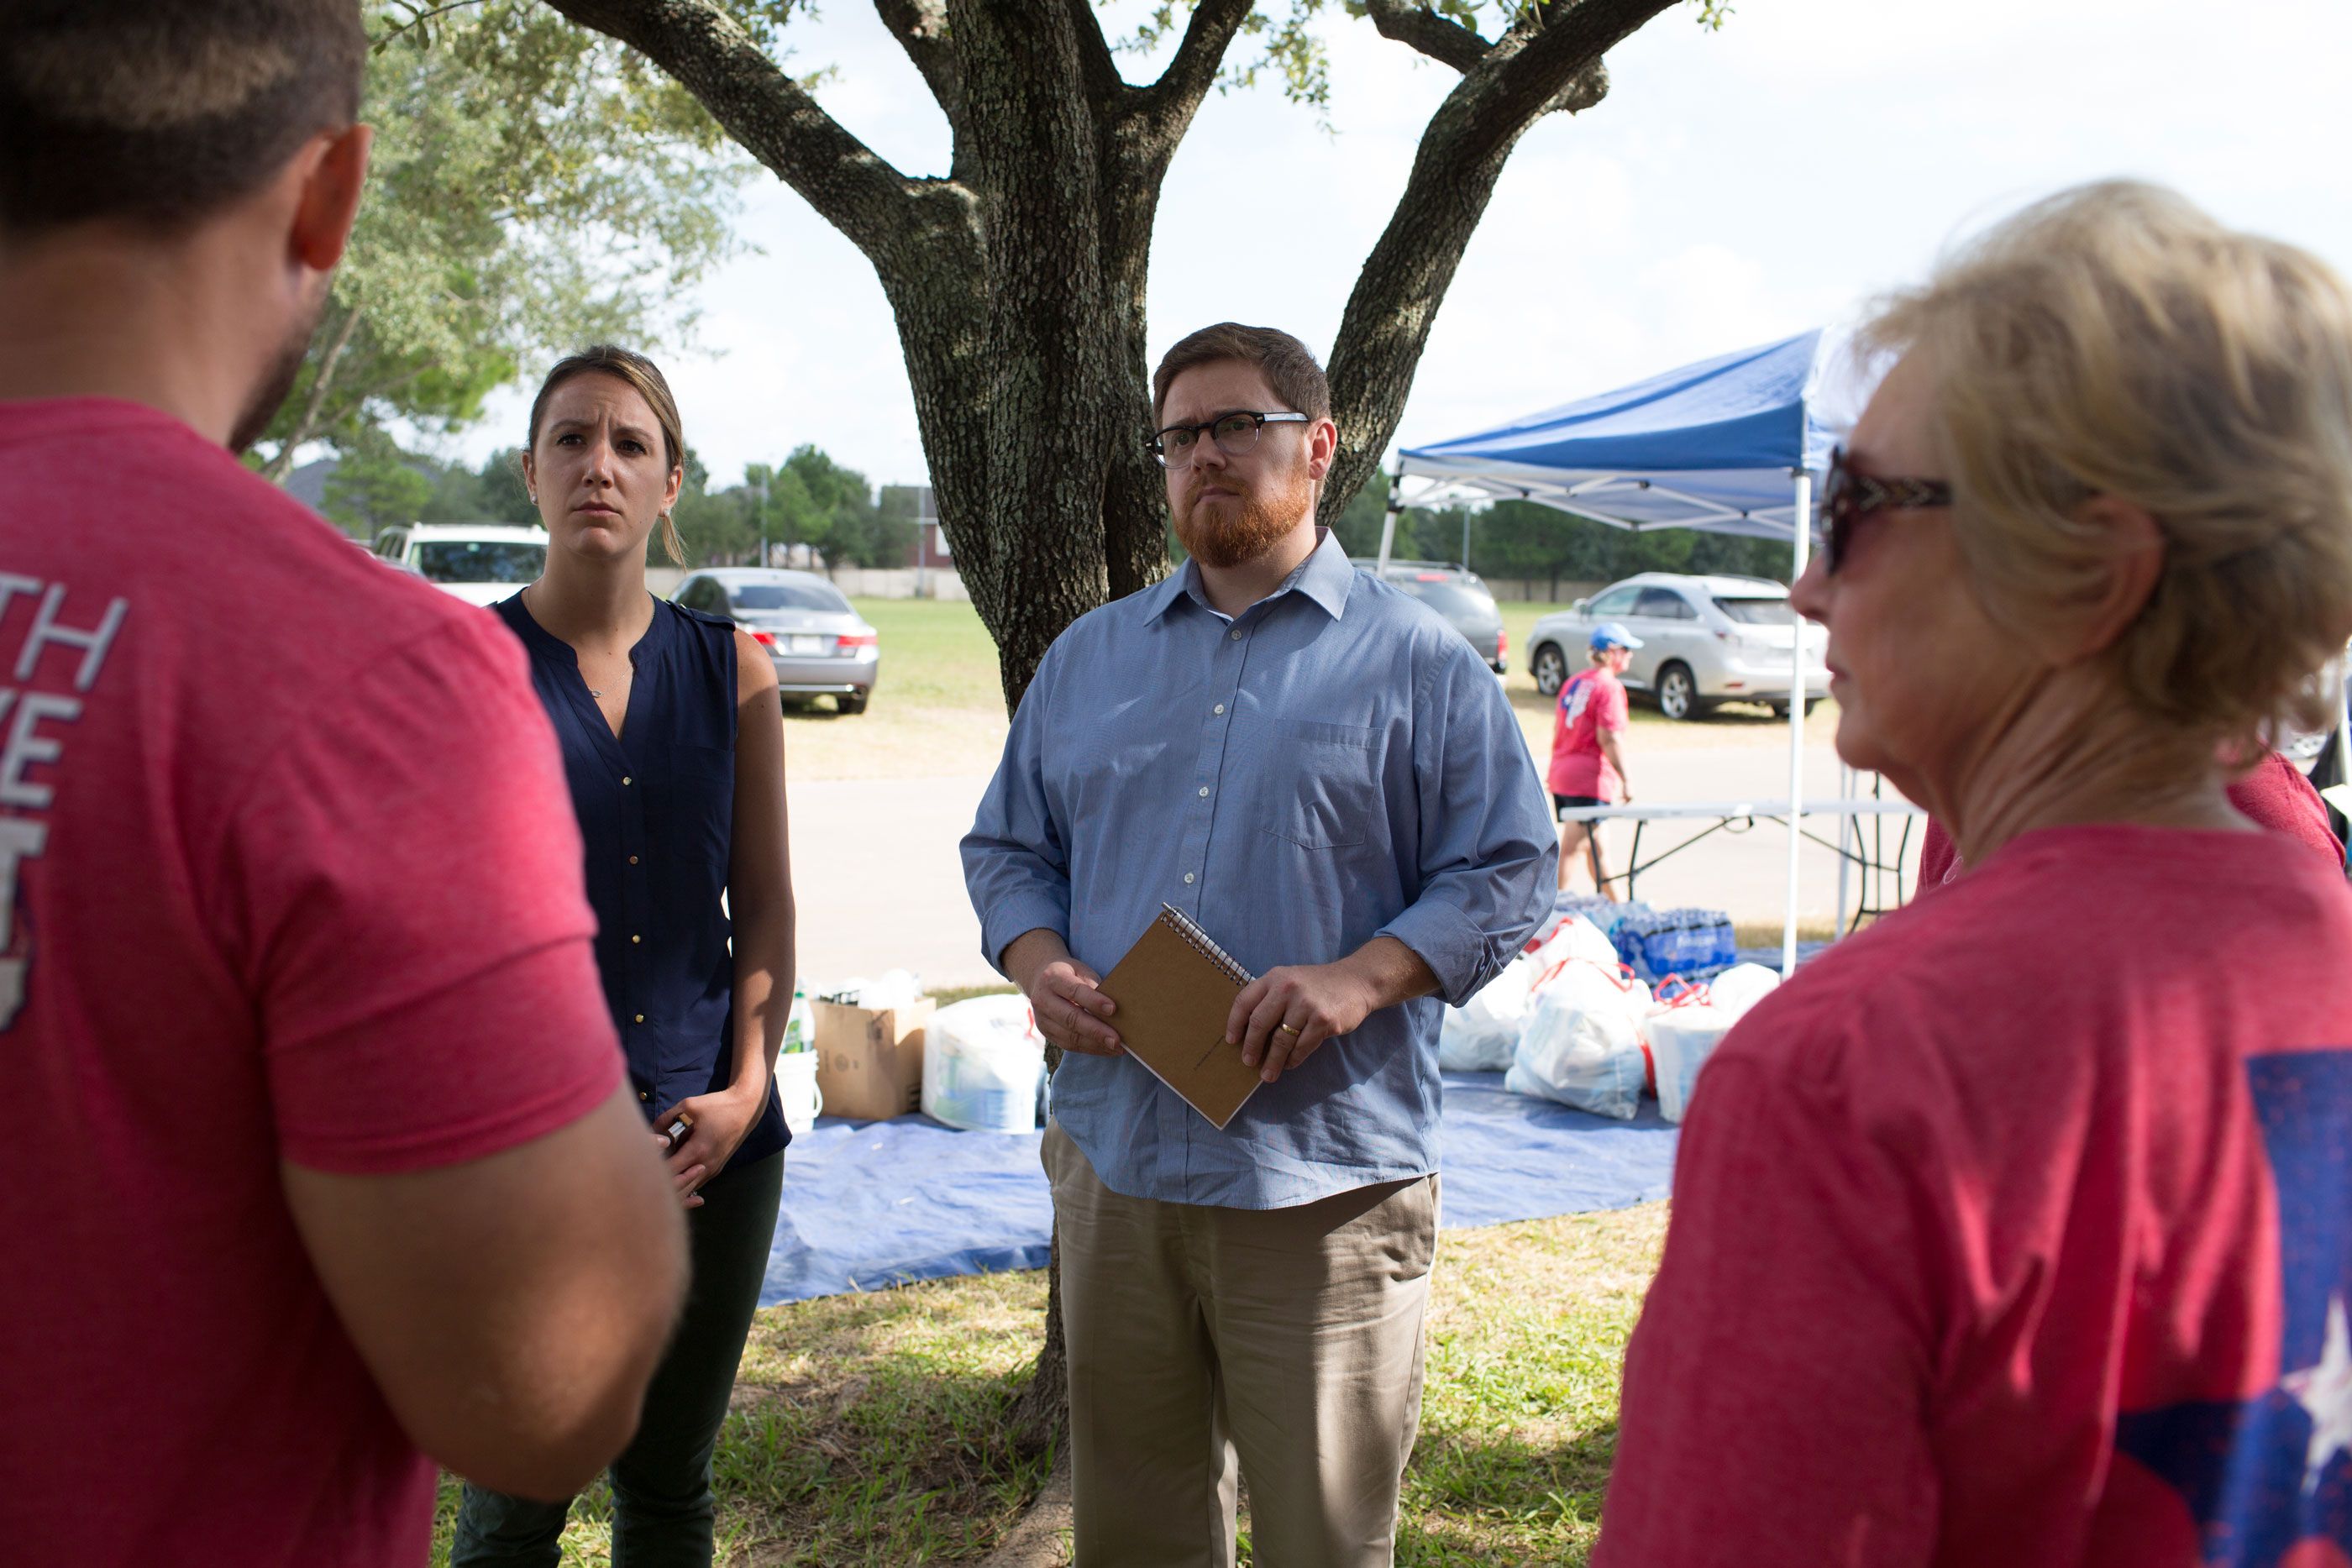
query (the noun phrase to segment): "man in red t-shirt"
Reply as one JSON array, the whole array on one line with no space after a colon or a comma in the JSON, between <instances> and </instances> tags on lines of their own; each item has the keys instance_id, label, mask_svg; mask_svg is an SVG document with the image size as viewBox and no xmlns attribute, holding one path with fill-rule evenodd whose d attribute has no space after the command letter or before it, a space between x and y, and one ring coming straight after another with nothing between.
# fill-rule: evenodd
<instances>
[{"instance_id":1,"label":"man in red t-shirt","mask_svg":"<svg viewBox=\"0 0 2352 1568\"><path fill-rule=\"evenodd\" d=\"M28 1563L414 1566L428 1555L436 1459L503 1489L555 1496L590 1477L626 1442L683 1281L678 1207L628 1092L592 958L576 832L552 741L514 643L491 618L380 565L230 455L267 422L307 340L359 201L369 135L352 123L366 41L352 0L60 0L15 9L0 59L0 1091L16 1123L0 1146L0 1219L12 1280L0 1293L0 1560Z\"/></svg>"},{"instance_id":2,"label":"man in red t-shirt","mask_svg":"<svg viewBox=\"0 0 2352 1568\"><path fill-rule=\"evenodd\" d=\"M1633 651L1642 645L1620 622L1604 622L1590 636L1590 667L1566 681L1558 695L1553 745L1547 779L1556 810L1630 801L1621 739L1629 724L1628 699L1621 679ZM1614 898L1604 863L1598 821L1561 821L1558 886L1569 889L1572 866L1589 862L1594 892Z\"/></svg>"}]
</instances>

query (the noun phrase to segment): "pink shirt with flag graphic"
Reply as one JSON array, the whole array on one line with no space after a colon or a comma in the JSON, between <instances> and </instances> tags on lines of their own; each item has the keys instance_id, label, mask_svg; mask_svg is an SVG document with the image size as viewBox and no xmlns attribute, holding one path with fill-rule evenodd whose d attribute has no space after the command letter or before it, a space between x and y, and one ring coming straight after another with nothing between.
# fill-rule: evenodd
<instances>
[{"instance_id":1,"label":"pink shirt with flag graphic","mask_svg":"<svg viewBox=\"0 0 2352 1568\"><path fill-rule=\"evenodd\" d=\"M1626 691L1614 673L1597 665L1578 673L1562 686L1556 707L1555 732L1547 785L1554 794L1591 797L1616 803L1624 798L1624 782L1600 747L1601 733L1622 733L1630 721Z\"/></svg>"},{"instance_id":2,"label":"pink shirt with flag graphic","mask_svg":"<svg viewBox=\"0 0 2352 1568\"><path fill-rule=\"evenodd\" d=\"M2339 870L2284 834L2102 824L2022 835L1940 892L1834 946L1742 1019L1705 1070L1684 1128L1665 1255L1627 1354L1620 1433L1596 1568L1871 1568L1928 1563L2006 1568L2342 1568L2352 1542L2352 896Z\"/></svg>"}]
</instances>

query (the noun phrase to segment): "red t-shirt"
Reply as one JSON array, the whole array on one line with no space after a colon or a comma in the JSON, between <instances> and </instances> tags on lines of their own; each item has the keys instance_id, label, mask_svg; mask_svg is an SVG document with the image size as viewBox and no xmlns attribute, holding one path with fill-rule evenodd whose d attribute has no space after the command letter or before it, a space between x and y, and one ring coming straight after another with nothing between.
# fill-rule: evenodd
<instances>
[{"instance_id":1,"label":"red t-shirt","mask_svg":"<svg viewBox=\"0 0 2352 1568\"><path fill-rule=\"evenodd\" d=\"M1577 673L1561 688L1556 706L1555 734L1548 778L1549 789L1555 794L1591 797L1613 802L1623 799L1623 780L1599 747L1601 732L1622 733L1629 723L1628 699L1622 685L1612 672L1597 665Z\"/></svg>"},{"instance_id":2,"label":"red t-shirt","mask_svg":"<svg viewBox=\"0 0 2352 1568\"><path fill-rule=\"evenodd\" d=\"M564 1126L611 1094L622 1064L593 964L577 833L552 738L511 636L489 615L386 568L176 421L121 402L0 402L0 1094L14 1113L0 1149L0 1228L10 1269L0 1316L0 1558L33 1564L418 1565L428 1554L436 1472L401 1430L321 1291L283 1199L280 1159L330 1173L397 1173L476 1159Z\"/></svg>"},{"instance_id":3,"label":"red t-shirt","mask_svg":"<svg viewBox=\"0 0 2352 1568\"><path fill-rule=\"evenodd\" d=\"M2303 846L2276 835L2107 825L2024 834L1947 890L1829 949L1735 1028L1706 1068L1682 1136L1665 1256L1627 1354L1620 1436L1598 1568L1967 1564L1995 1568L2190 1568L2210 1542L2230 1563L2339 1563L2352 1518L2352 891Z\"/></svg>"},{"instance_id":4,"label":"red t-shirt","mask_svg":"<svg viewBox=\"0 0 2352 1568\"><path fill-rule=\"evenodd\" d=\"M2326 803L2307 778L2285 757L2274 751L2227 788L2231 804L2257 825L2301 841L2340 870L2345 863L2344 845L2334 835ZM1952 881L1963 872L1955 842L1939 821L1930 817L1923 835L1918 885L1922 894Z\"/></svg>"}]
</instances>

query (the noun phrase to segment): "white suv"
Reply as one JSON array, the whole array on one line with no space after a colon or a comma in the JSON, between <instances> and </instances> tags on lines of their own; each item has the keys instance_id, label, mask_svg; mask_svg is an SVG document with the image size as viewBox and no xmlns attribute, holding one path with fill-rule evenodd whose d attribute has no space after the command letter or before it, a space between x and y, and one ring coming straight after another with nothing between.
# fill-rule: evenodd
<instances>
[{"instance_id":1,"label":"white suv","mask_svg":"<svg viewBox=\"0 0 2352 1568\"><path fill-rule=\"evenodd\" d=\"M486 606L509 597L542 574L550 538L543 528L483 523L415 523L385 527L375 534L369 547L377 557L415 570L443 590L474 604Z\"/></svg>"},{"instance_id":2,"label":"white suv","mask_svg":"<svg viewBox=\"0 0 2352 1568\"><path fill-rule=\"evenodd\" d=\"M1785 716L1790 706L1792 640L1802 627L1806 664L1804 699L1807 711L1827 693L1826 629L1802 624L1789 604L1786 587L1766 579L1643 572L1536 622L1528 637L1528 669L1545 695L1556 695L1570 673L1586 666L1591 630L1601 622L1621 622L1641 643L1622 680L1629 690L1651 693L1665 717L1693 719L1721 701L1762 701Z\"/></svg>"}]
</instances>

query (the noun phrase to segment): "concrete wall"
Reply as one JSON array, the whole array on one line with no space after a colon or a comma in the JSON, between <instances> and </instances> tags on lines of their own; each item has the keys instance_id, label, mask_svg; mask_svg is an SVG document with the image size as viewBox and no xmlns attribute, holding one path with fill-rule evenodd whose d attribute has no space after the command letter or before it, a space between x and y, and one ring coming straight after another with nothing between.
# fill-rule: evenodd
<instances>
[{"instance_id":1,"label":"concrete wall","mask_svg":"<svg viewBox=\"0 0 2352 1568\"><path fill-rule=\"evenodd\" d=\"M876 570L844 567L824 573L843 594L852 597L909 599L917 597L918 572L914 569ZM967 601L969 597L955 570L932 568L923 573L926 597L943 600ZM687 573L680 568L647 565L648 589L658 597L672 597Z\"/></svg>"},{"instance_id":2,"label":"concrete wall","mask_svg":"<svg viewBox=\"0 0 2352 1568\"><path fill-rule=\"evenodd\" d=\"M919 572L912 569L865 569L842 566L826 573L833 584L846 596L890 599L910 599L918 597ZM969 596L956 570L933 568L921 574L924 588L921 596L940 600L968 601Z\"/></svg>"},{"instance_id":3,"label":"concrete wall","mask_svg":"<svg viewBox=\"0 0 2352 1568\"><path fill-rule=\"evenodd\" d=\"M1549 579L1517 580L1499 578L1482 573L1482 579L1498 601L1553 602L1565 609L1579 598L1589 597L1599 592L1607 583L1560 580L1556 593Z\"/></svg>"}]
</instances>

